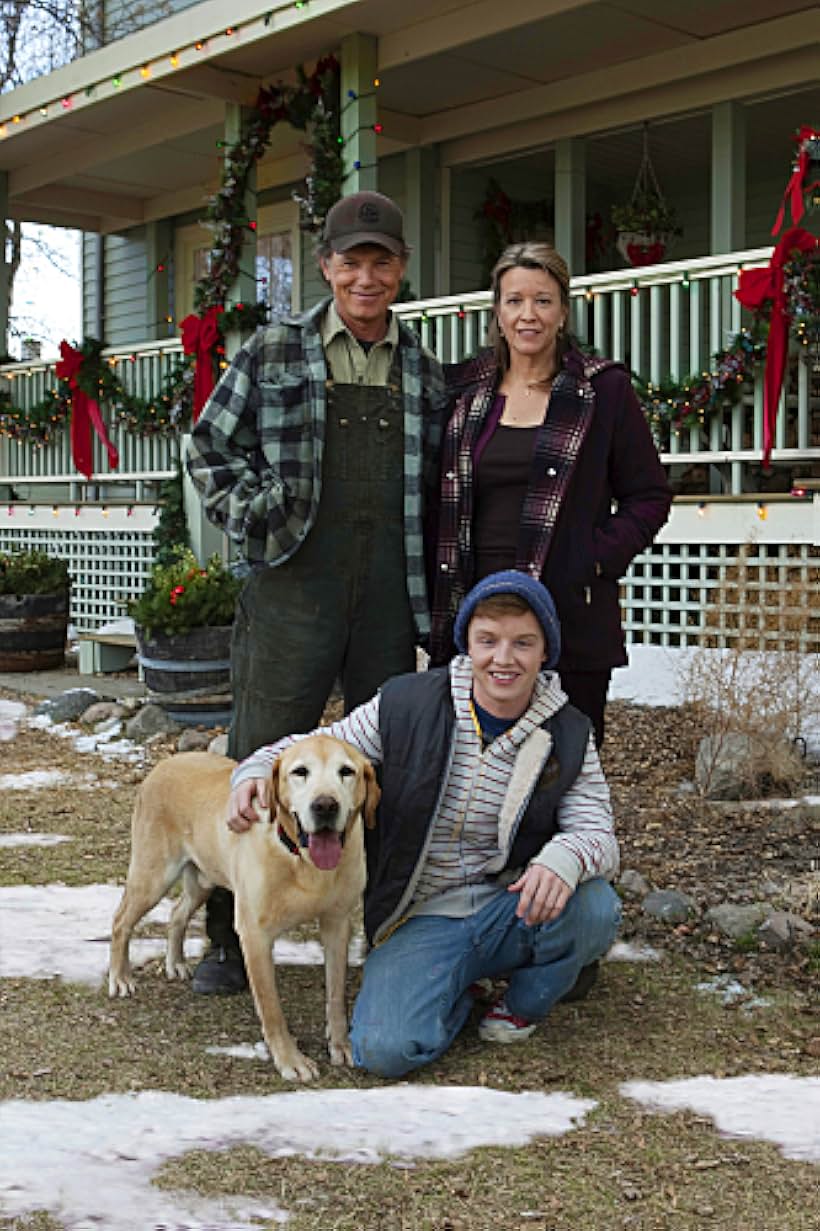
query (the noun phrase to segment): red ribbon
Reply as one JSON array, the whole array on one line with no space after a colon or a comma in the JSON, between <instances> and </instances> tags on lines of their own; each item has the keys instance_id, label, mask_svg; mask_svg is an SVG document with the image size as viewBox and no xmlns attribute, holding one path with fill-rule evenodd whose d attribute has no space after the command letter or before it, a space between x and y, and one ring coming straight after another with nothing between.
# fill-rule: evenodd
<instances>
[{"instance_id":1,"label":"red ribbon","mask_svg":"<svg viewBox=\"0 0 820 1231\"><path fill-rule=\"evenodd\" d=\"M220 306L213 306L201 317L194 314L187 316L180 325L184 353L195 355L195 364L192 417L195 423L215 386L213 349L219 339L218 316L225 310Z\"/></svg>"},{"instance_id":2,"label":"red ribbon","mask_svg":"<svg viewBox=\"0 0 820 1231\"><path fill-rule=\"evenodd\" d=\"M58 379L68 381L72 392L72 409L70 432L72 455L76 468L89 480L93 472L92 426L107 451L110 469L118 469L118 450L109 439L98 402L92 398L79 387L78 378L85 359L82 352L63 340L60 344L61 359L55 369Z\"/></svg>"},{"instance_id":3,"label":"red ribbon","mask_svg":"<svg viewBox=\"0 0 820 1231\"><path fill-rule=\"evenodd\" d=\"M787 203L790 207L793 226L797 226L804 213L804 193L811 191L818 181L804 185L804 181L809 165L809 141L818 139L820 135L808 126L802 126L797 135L797 157L795 167L785 189L784 194L771 234L776 236L784 223Z\"/></svg>"},{"instance_id":4,"label":"red ribbon","mask_svg":"<svg viewBox=\"0 0 820 1231\"><path fill-rule=\"evenodd\" d=\"M786 232L775 247L768 268L741 271L735 296L745 308L759 312L767 301L771 301L771 313L764 374L763 426L764 430L762 463L767 468L773 444L779 401L783 383L787 356L789 327L791 318L787 313L784 268L794 252L808 252L818 247L820 241L804 229L795 227Z\"/></svg>"}]
</instances>

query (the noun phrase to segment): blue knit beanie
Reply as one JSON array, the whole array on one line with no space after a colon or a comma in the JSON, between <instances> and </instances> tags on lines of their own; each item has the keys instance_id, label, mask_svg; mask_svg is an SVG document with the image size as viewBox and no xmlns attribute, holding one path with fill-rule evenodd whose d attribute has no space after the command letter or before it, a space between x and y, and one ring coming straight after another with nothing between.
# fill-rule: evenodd
<instances>
[{"instance_id":1,"label":"blue knit beanie","mask_svg":"<svg viewBox=\"0 0 820 1231\"><path fill-rule=\"evenodd\" d=\"M465 597L457 613L454 630L454 639L457 649L462 653L467 653L467 630L477 605L484 600L497 595L515 594L525 601L539 622L545 637L545 654L544 667L552 670L557 664L560 654L561 642L560 625L552 596L545 586L525 573L514 570L505 570L488 575L476 584Z\"/></svg>"}]
</instances>

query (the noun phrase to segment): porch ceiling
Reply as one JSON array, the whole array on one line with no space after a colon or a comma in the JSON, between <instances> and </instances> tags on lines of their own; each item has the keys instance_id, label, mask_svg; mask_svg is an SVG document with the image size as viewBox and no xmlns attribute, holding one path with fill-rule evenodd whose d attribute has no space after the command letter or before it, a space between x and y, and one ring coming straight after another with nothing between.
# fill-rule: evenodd
<instances>
[{"instance_id":1,"label":"porch ceiling","mask_svg":"<svg viewBox=\"0 0 820 1231\"><path fill-rule=\"evenodd\" d=\"M343 36L362 30L378 37L383 154L414 144L442 143L445 160L455 164L548 144L561 136L597 132L635 122L638 117L688 112L723 98L752 98L814 81L820 22L816 6L799 0L618 0L413 0L312 0L299 9L292 3L233 0L230 16L238 33L226 33L223 0L207 0L0 98L0 169L9 172L9 213L27 220L108 232L198 207L218 181L225 101L252 103L261 85L292 78L293 68L338 47ZM278 126L259 175L262 185L290 182L304 172L303 136ZM170 67L173 52L179 52L179 67Z\"/></svg>"}]
</instances>

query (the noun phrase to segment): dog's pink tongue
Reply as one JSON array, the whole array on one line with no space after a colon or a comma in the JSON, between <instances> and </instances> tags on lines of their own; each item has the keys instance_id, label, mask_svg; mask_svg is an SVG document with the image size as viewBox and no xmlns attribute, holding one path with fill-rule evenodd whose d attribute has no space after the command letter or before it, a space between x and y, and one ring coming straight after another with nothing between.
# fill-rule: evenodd
<instances>
[{"instance_id":1,"label":"dog's pink tongue","mask_svg":"<svg viewBox=\"0 0 820 1231\"><path fill-rule=\"evenodd\" d=\"M309 851L311 859L315 866L322 870L332 870L338 865L342 852L342 847L338 833L332 831L324 830L318 833L309 835Z\"/></svg>"}]
</instances>

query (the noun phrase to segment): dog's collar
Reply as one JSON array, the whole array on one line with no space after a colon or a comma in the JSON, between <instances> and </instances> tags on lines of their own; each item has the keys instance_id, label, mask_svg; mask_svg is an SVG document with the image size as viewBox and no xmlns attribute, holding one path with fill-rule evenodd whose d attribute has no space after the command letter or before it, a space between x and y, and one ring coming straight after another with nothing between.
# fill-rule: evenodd
<instances>
[{"instance_id":1,"label":"dog's collar","mask_svg":"<svg viewBox=\"0 0 820 1231\"><path fill-rule=\"evenodd\" d=\"M299 845L294 841L284 828L280 822L278 822L276 832L277 836L289 852L300 858L300 848L307 848L309 840L307 834L300 830L300 840Z\"/></svg>"},{"instance_id":2,"label":"dog's collar","mask_svg":"<svg viewBox=\"0 0 820 1231\"><path fill-rule=\"evenodd\" d=\"M299 827L299 843L297 844L286 831L280 822L277 822L276 832L277 836L289 852L299 857L301 849L307 848L309 844L309 837L307 833ZM340 845L344 848L346 834L343 830L339 835L340 841Z\"/></svg>"}]
</instances>

